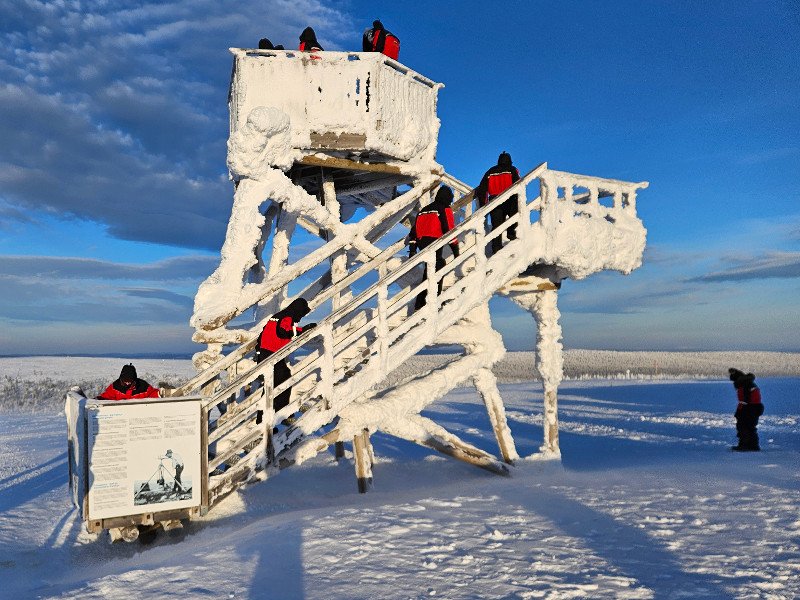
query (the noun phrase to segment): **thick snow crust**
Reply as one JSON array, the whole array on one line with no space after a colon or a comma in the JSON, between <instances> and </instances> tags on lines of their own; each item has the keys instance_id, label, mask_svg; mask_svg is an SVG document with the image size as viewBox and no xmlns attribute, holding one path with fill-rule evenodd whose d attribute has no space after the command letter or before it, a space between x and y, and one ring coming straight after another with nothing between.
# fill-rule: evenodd
<instances>
[{"instance_id":1,"label":"thick snow crust","mask_svg":"<svg viewBox=\"0 0 800 600\"><path fill-rule=\"evenodd\" d=\"M579 280L605 269L616 270L626 274L640 266L646 242L646 229L636 213L636 191L647 186L647 182L631 183L549 170L542 177L542 195L546 200L541 222L545 235L542 263L557 265L561 276ZM604 194L610 194L610 198L601 204L600 197Z\"/></svg>"},{"instance_id":2,"label":"thick snow crust","mask_svg":"<svg viewBox=\"0 0 800 600\"><path fill-rule=\"evenodd\" d=\"M290 122L291 145L295 148L309 150L321 145L312 143L315 134L363 136L363 150L404 161L434 162L439 126L436 110L437 93L442 84L435 83L378 53L321 52L312 54L293 51L262 51L230 49L234 55L235 67L230 96L231 130L235 133L247 126L253 111L265 106L278 108Z\"/></svg>"},{"instance_id":3,"label":"thick snow crust","mask_svg":"<svg viewBox=\"0 0 800 600\"><path fill-rule=\"evenodd\" d=\"M342 598L577 598L626 599L675 598L789 599L800 596L799 458L800 420L795 399L799 379L759 378L767 410L759 425L763 453L735 454L726 449L734 441L733 390L729 380L569 381L559 391L562 463L520 460L509 477L500 477L381 435L375 436L375 486L366 496L357 494L350 457L338 464L329 452L274 478L232 494L208 517L170 534L161 533L152 545L107 544L107 537L85 534L70 502L66 484L64 421L56 413L0 415L0 565L3 575L2 598L249 598L313 599ZM430 416L476 446L493 452L495 442L485 424L485 408L474 389L456 389L429 410ZM500 384L520 455L529 457L541 443L542 392L538 383ZM81 363L56 358L54 371L73 380L91 374ZM32 373L20 358L16 373ZM138 360L142 372L151 367Z\"/></svg>"}]
</instances>

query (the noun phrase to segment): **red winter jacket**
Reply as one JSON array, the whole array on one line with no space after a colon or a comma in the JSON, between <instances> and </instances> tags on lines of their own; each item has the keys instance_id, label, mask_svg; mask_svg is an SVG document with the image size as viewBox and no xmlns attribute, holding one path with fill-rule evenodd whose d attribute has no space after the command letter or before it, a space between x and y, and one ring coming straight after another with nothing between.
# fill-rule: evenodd
<instances>
[{"instance_id":1,"label":"red winter jacket","mask_svg":"<svg viewBox=\"0 0 800 600\"><path fill-rule=\"evenodd\" d=\"M259 347L272 353L276 352L282 348L290 342L292 338L302 333L303 328L296 325L291 316L277 317L270 318L262 331L259 342Z\"/></svg>"},{"instance_id":2,"label":"red winter jacket","mask_svg":"<svg viewBox=\"0 0 800 600\"><path fill-rule=\"evenodd\" d=\"M393 59L398 60L400 48L400 41L396 36L384 28L381 22L373 22L373 27L365 30L362 39L362 50L365 52L379 52Z\"/></svg>"},{"instance_id":3,"label":"red winter jacket","mask_svg":"<svg viewBox=\"0 0 800 600\"><path fill-rule=\"evenodd\" d=\"M442 205L435 201L418 214L411 228L410 235L410 255L415 255L418 246L422 249L454 228L454 217L452 209L449 205ZM454 238L448 242L454 255L458 257L458 239Z\"/></svg>"},{"instance_id":4,"label":"red winter jacket","mask_svg":"<svg viewBox=\"0 0 800 600\"><path fill-rule=\"evenodd\" d=\"M418 215L413 225L412 234L415 240L419 241L426 237L437 239L439 238L454 227L454 216L451 208L447 207L442 210L430 209L421 211ZM457 239L452 241L457 244Z\"/></svg>"},{"instance_id":5,"label":"red winter jacket","mask_svg":"<svg viewBox=\"0 0 800 600\"><path fill-rule=\"evenodd\" d=\"M108 386L98 397L98 399L109 400L124 400L148 398L156 398L160 397L159 390L153 387L148 383L142 379L138 379L127 387L122 384L119 379Z\"/></svg>"},{"instance_id":6,"label":"red winter jacket","mask_svg":"<svg viewBox=\"0 0 800 600\"><path fill-rule=\"evenodd\" d=\"M742 387L736 387L738 401L737 412L745 406L754 404L759 405L761 404L761 396L759 388L757 386L753 386L750 390L746 390Z\"/></svg>"},{"instance_id":7,"label":"red winter jacket","mask_svg":"<svg viewBox=\"0 0 800 600\"><path fill-rule=\"evenodd\" d=\"M478 199L480 206L484 206L491 200L505 191L520 179L519 173L515 166L500 166L498 165L491 168L485 173L476 191L475 195Z\"/></svg>"}]
</instances>

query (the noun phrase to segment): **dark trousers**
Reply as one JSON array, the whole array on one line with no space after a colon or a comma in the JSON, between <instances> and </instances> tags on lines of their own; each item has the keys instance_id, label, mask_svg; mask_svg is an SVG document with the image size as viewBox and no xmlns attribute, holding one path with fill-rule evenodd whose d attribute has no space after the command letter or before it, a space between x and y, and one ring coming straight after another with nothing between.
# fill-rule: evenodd
<instances>
[{"instance_id":1,"label":"dark trousers","mask_svg":"<svg viewBox=\"0 0 800 600\"><path fill-rule=\"evenodd\" d=\"M291 371L285 358L275 362L273 374L273 388L287 381L291 376ZM288 405L290 401L292 388L291 386L279 394L273 399L273 410L278 411ZM265 350L261 350L258 355L257 362L261 362L273 354L272 352Z\"/></svg>"},{"instance_id":2,"label":"dark trousers","mask_svg":"<svg viewBox=\"0 0 800 600\"><path fill-rule=\"evenodd\" d=\"M441 248L436 251L435 270L439 271L446 265L443 254L444 250L445 249ZM427 290L423 290L417 297L415 303L415 311L418 310L426 305L427 294ZM434 238L424 238L417 243L418 250L422 250L437 240ZM437 295L442 293L443 281L440 279L438 283L438 288ZM422 280L427 280L427 264L425 264Z\"/></svg>"},{"instance_id":3,"label":"dark trousers","mask_svg":"<svg viewBox=\"0 0 800 600\"><path fill-rule=\"evenodd\" d=\"M174 480L173 491L183 491L181 479L181 474L184 467L181 465L175 465L175 473Z\"/></svg>"},{"instance_id":4,"label":"dark trousers","mask_svg":"<svg viewBox=\"0 0 800 600\"><path fill-rule=\"evenodd\" d=\"M764 408L762 404L748 404L739 408L735 414L737 434L739 441L738 447L752 450L759 449L759 439L757 431L757 426L759 418L763 413Z\"/></svg>"},{"instance_id":5,"label":"dark trousers","mask_svg":"<svg viewBox=\"0 0 800 600\"><path fill-rule=\"evenodd\" d=\"M518 197L515 193L500 205L489 212L489 217L491 224L491 231L495 230L507 220L518 212ZM492 254L498 252L502 247L502 235L492 240ZM509 227L506 231L509 240L516 240L516 225Z\"/></svg>"}]
</instances>

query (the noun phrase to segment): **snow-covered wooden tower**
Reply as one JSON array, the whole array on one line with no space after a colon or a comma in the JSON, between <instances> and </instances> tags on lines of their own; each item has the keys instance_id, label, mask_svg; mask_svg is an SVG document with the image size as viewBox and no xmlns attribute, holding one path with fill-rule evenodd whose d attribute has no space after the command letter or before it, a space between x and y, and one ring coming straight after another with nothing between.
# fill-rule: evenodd
<instances>
[{"instance_id":1,"label":"snow-covered wooden tower","mask_svg":"<svg viewBox=\"0 0 800 600\"><path fill-rule=\"evenodd\" d=\"M562 371L557 291L563 278L580 278L604 268L629 272L640 264L646 233L635 212L636 190L647 185L578 176L537 167L503 196L518 195L520 234L487 260L487 244L512 224L488 233L484 228L486 209L476 210L469 187L447 175L435 159L439 121L435 112L439 85L378 53L259 51L236 49L230 96L231 130L228 165L236 187L233 210L219 268L199 289L192 321L195 341L207 344L207 350L196 356L196 365L205 372L191 386L201 384L210 392L224 365L230 380L230 356L237 356L235 374L253 369L248 357L265 319L296 296L308 298L323 324L317 333L296 345L317 347L294 368L295 389L293 403L274 418L273 426L303 410L296 424L276 435L270 450L286 464L309 457L332 441L361 440L368 449L368 435L378 430L423 444L501 472L502 462L454 437L419 412L453 388L471 380L485 401L504 463L518 459L491 367L505 352L500 336L492 329L487 300L494 293L506 294L533 314L537 323L537 367L546 387L544 455L559 456L556 393ZM445 291L416 314L411 305L419 290L437 287L435 277L422 281L420 263L432 264L434 248L409 261L402 258L409 221L442 182L457 190L462 254L445 268ZM465 352L440 369L396 386L383 383L393 368L424 347L438 344L463 346ZM242 344L238 351L223 357L225 344ZM318 240L316 245L297 233L298 226ZM318 435L337 416L337 427Z\"/></svg>"},{"instance_id":2,"label":"snow-covered wooden tower","mask_svg":"<svg viewBox=\"0 0 800 600\"><path fill-rule=\"evenodd\" d=\"M218 269L198 289L192 321L195 341L207 346L194 357L199 374L169 394L171 398L199 403L199 511L203 513L239 484L306 460L334 444L352 442L360 490L366 490L373 476L370 435L378 431L418 443L501 474L518 458L492 368L505 352L501 337L492 327L487 301L496 293L506 294L536 317L536 367L544 382L544 434L540 457L558 458L557 389L563 375L557 294L563 278L580 279L605 268L628 273L640 265L647 233L636 215L636 191L646 185L552 171L544 162L483 208L475 205L471 188L446 173L436 161L438 84L381 54L232 49L234 64L229 98L231 125L227 160L235 190L232 211ZM462 440L420 413L452 388L472 382L484 401L499 447L499 458ZM258 365L252 358L265 320L298 296L307 299L319 324ZM444 238L406 259L409 222L442 183L455 190L456 227ZM392 371L427 346L460 345L464 351L443 366L408 380L390 384ZM514 195L519 212L492 232L486 226L488 212ZM461 254L435 272L435 252L457 236ZM159 520L150 512L131 520L93 520L95 529ZM272 386L274 363L288 358L293 375L284 384ZM292 385L291 404L274 413L272 399ZM428 291L427 304L415 312L414 300L421 291ZM500 251L490 252L495 237L503 241ZM516 225L515 240L505 232Z\"/></svg>"}]
</instances>

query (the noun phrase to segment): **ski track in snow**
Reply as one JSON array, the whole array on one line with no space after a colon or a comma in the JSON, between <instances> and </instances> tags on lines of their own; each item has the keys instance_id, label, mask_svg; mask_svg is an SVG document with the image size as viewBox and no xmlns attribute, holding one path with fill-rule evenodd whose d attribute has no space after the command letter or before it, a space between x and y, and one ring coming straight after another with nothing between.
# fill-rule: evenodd
<instances>
[{"instance_id":1,"label":"ski track in snow","mask_svg":"<svg viewBox=\"0 0 800 600\"><path fill-rule=\"evenodd\" d=\"M0 572L3 576L2 598L547 598L743 598L786 599L800 597L800 430L796 397L798 378L761 379L767 411L759 427L764 453L743 455L727 451L734 437L733 394L729 381L618 382L601 380L564 382L559 399L562 461L521 460L506 479L383 435L375 435L375 488L359 496L350 460L338 464L329 453L230 496L204 519L189 523L185 530L160 535L153 545L107 543L106 538L85 533L67 496L63 414L4 414L0 418ZM483 406L474 389L460 388L429 408L435 419L467 441L492 452L497 451ZM530 457L541 442L541 384L529 383L500 385L519 452Z\"/></svg>"}]
</instances>

